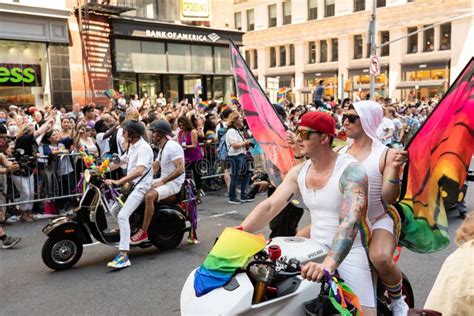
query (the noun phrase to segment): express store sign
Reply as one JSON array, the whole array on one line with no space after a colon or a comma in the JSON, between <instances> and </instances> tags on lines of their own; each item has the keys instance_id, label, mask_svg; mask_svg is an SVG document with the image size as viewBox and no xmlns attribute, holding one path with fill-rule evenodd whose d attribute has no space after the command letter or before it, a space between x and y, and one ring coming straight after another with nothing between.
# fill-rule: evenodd
<instances>
[{"instance_id":1,"label":"express store sign","mask_svg":"<svg viewBox=\"0 0 474 316\"><path fill-rule=\"evenodd\" d=\"M0 86L41 86L41 70L40 65L34 64L4 64L0 63Z\"/></svg>"}]
</instances>

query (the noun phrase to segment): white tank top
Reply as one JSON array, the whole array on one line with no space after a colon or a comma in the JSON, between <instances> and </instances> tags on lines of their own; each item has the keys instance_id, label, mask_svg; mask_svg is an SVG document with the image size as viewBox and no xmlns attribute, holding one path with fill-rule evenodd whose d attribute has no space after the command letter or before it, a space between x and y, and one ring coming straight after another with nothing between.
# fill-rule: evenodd
<instances>
[{"instance_id":1,"label":"white tank top","mask_svg":"<svg viewBox=\"0 0 474 316\"><path fill-rule=\"evenodd\" d=\"M384 152L387 147L378 141L373 141L371 153L364 160L359 162L364 168L368 177L369 184L368 193L368 217L370 222L382 215L386 212L386 207L382 199L382 193L383 175L381 174L379 166L380 160ZM349 147L345 145L338 153L347 153Z\"/></svg>"},{"instance_id":2,"label":"white tank top","mask_svg":"<svg viewBox=\"0 0 474 316\"><path fill-rule=\"evenodd\" d=\"M343 197L339 185L340 179L345 169L352 163L358 163L351 155L344 154L338 155L333 172L324 188L318 190L312 189L308 189L306 185L306 177L308 170L312 163L311 160L307 160L304 164L298 175L298 186L304 202L310 212L311 220L311 238L330 248L339 225L339 214ZM359 232L352 247L357 247L362 246Z\"/></svg>"}]
</instances>

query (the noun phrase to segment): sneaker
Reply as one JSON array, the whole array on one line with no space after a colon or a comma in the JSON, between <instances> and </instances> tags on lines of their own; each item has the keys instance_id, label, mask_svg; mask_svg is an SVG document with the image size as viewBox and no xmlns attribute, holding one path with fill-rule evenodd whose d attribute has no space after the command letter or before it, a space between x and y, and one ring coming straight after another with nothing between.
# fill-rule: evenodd
<instances>
[{"instance_id":1,"label":"sneaker","mask_svg":"<svg viewBox=\"0 0 474 316\"><path fill-rule=\"evenodd\" d=\"M16 237L6 236L6 237L3 241L2 249L7 249L11 248L17 244L21 241L21 239L20 237Z\"/></svg>"},{"instance_id":2,"label":"sneaker","mask_svg":"<svg viewBox=\"0 0 474 316\"><path fill-rule=\"evenodd\" d=\"M124 268L131 266L131 263L128 257L129 256L126 256L119 254L113 260L107 264L107 267L115 269L119 269Z\"/></svg>"},{"instance_id":3,"label":"sneaker","mask_svg":"<svg viewBox=\"0 0 474 316\"><path fill-rule=\"evenodd\" d=\"M137 233L131 237L130 241L130 245L138 245L144 242L150 241L149 240L147 232L141 229L139 229Z\"/></svg>"},{"instance_id":4,"label":"sneaker","mask_svg":"<svg viewBox=\"0 0 474 316\"><path fill-rule=\"evenodd\" d=\"M246 196L248 197L242 197L241 200L243 202L251 202L255 200L255 198L250 197Z\"/></svg>"},{"instance_id":5,"label":"sneaker","mask_svg":"<svg viewBox=\"0 0 474 316\"><path fill-rule=\"evenodd\" d=\"M238 205L242 203L242 201L238 199L232 200L229 199L228 202L230 204L234 204Z\"/></svg>"},{"instance_id":6,"label":"sneaker","mask_svg":"<svg viewBox=\"0 0 474 316\"><path fill-rule=\"evenodd\" d=\"M393 300L391 304L390 303L390 308L392 311L393 316L405 316L407 315L409 310L409 306L406 303L403 298L399 298L401 299Z\"/></svg>"}]
</instances>

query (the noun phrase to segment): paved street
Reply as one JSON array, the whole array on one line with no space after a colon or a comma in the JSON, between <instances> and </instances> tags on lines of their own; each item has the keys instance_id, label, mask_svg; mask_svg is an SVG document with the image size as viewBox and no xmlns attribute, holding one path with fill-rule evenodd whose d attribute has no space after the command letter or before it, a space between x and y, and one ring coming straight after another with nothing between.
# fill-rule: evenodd
<instances>
[{"instance_id":1,"label":"paved street","mask_svg":"<svg viewBox=\"0 0 474 316\"><path fill-rule=\"evenodd\" d=\"M179 314L179 297L181 288L187 276L192 269L202 263L213 243L224 227L239 224L249 210L257 202L236 206L227 204L223 196L206 196L200 210L199 236L202 243L195 245L182 244L177 250L161 252L153 248L132 250L131 255L132 267L122 271L112 272L106 267L106 263L115 255L115 249L102 245L95 245L85 248L82 258L74 268L63 272L53 272L44 265L41 259L41 248L46 238L40 233L47 220L42 220L32 224L16 223L8 228L10 233L23 236L23 241L17 249L0 251L0 272L2 293L0 297L1 315L25 315L33 313L37 315L84 314L147 314L164 315ZM452 245L443 251L433 254L417 254L406 250L402 253L401 266L411 281L415 292L416 306L422 306L445 257L456 248ZM462 221L453 212L450 216L451 236ZM468 195L468 207L474 206L474 191ZM300 225L308 224L309 218L306 213Z\"/></svg>"}]
</instances>

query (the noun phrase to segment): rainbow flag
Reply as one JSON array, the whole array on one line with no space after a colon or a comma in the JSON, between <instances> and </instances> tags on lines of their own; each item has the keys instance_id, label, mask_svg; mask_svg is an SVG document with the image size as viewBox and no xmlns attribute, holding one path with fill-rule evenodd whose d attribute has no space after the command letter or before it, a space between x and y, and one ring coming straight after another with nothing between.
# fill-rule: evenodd
<instances>
[{"instance_id":1,"label":"rainbow flag","mask_svg":"<svg viewBox=\"0 0 474 316\"><path fill-rule=\"evenodd\" d=\"M401 219L401 233L399 243L413 251L422 253L439 251L449 245L448 222L445 207L455 204L464 197L464 184L470 164L474 150L474 87L473 83L474 65L474 57L467 65L411 141L406 147L409 154L409 159L403 179L400 202L393 206L397 209Z\"/></svg>"},{"instance_id":2,"label":"rainbow flag","mask_svg":"<svg viewBox=\"0 0 474 316\"><path fill-rule=\"evenodd\" d=\"M287 89L286 87L282 87L284 88L280 88L277 93L277 104L282 105L286 97Z\"/></svg>"},{"instance_id":3,"label":"rainbow flag","mask_svg":"<svg viewBox=\"0 0 474 316\"><path fill-rule=\"evenodd\" d=\"M207 101L200 101L200 103L198 105L199 109L203 110L204 112L209 106L209 102Z\"/></svg>"},{"instance_id":4,"label":"rainbow flag","mask_svg":"<svg viewBox=\"0 0 474 316\"><path fill-rule=\"evenodd\" d=\"M211 291L224 285L233 277L236 271L244 266L251 257L263 249L266 243L265 238L261 235L255 235L230 227L226 227L202 265L195 271L194 287L196 296L203 296Z\"/></svg>"},{"instance_id":5,"label":"rainbow flag","mask_svg":"<svg viewBox=\"0 0 474 316\"><path fill-rule=\"evenodd\" d=\"M239 100L237 96L231 96L231 101L234 105L239 106L240 106L240 104Z\"/></svg>"}]
</instances>

